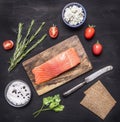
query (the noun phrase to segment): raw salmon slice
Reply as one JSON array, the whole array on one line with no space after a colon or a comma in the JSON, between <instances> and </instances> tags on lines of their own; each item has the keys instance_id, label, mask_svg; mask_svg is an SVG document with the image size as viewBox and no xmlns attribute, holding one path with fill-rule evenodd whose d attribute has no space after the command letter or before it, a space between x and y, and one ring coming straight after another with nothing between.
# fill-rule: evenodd
<instances>
[{"instance_id":1,"label":"raw salmon slice","mask_svg":"<svg viewBox=\"0 0 120 122\"><path fill-rule=\"evenodd\" d=\"M32 69L32 73L34 74L35 78L35 84L39 85L41 83L49 80L55 77L68 70L74 67L80 63L80 58L74 48L70 48L65 51L59 54L51 59L40 65Z\"/></svg>"}]
</instances>

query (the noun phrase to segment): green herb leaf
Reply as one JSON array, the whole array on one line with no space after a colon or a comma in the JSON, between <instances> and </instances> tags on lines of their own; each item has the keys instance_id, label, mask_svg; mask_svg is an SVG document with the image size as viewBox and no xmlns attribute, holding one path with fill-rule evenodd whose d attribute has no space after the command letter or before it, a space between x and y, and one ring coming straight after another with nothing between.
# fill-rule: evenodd
<instances>
[{"instance_id":1,"label":"green herb leaf","mask_svg":"<svg viewBox=\"0 0 120 122\"><path fill-rule=\"evenodd\" d=\"M52 102L49 106L50 109L52 110L53 109L59 105L59 102L54 102L56 101Z\"/></svg>"},{"instance_id":2,"label":"green herb leaf","mask_svg":"<svg viewBox=\"0 0 120 122\"><path fill-rule=\"evenodd\" d=\"M32 20L30 25L29 26L25 37L23 39L22 37L23 23L19 23L18 28L18 32L16 44L16 47L12 57L10 59L10 65L8 69L8 71L9 71L13 70L22 59L31 51L46 38L47 34L44 34L40 39L39 38L37 42L33 44L30 48L28 48L30 43L34 40L45 24L45 22L42 22L42 23L36 31L35 33L30 36L30 33L32 29L34 22L34 20Z\"/></svg>"},{"instance_id":3,"label":"green herb leaf","mask_svg":"<svg viewBox=\"0 0 120 122\"><path fill-rule=\"evenodd\" d=\"M59 105L56 107L52 109L56 112L59 112L64 110L64 105Z\"/></svg>"},{"instance_id":4,"label":"green herb leaf","mask_svg":"<svg viewBox=\"0 0 120 122\"><path fill-rule=\"evenodd\" d=\"M43 104L47 106L52 102L53 102L53 99L50 95L49 97L43 98Z\"/></svg>"},{"instance_id":5,"label":"green herb leaf","mask_svg":"<svg viewBox=\"0 0 120 122\"><path fill-rule=\"evenodd\" d=\"M45 98L43 98L43 100L42 107L33 113L34 117L37 117L40 113L44 111L53 110L54 112L58 112L63 111L64 107L64 105L60 105L60 100L61 102L60 95L58 94L53 96L49 96Z\"/></svg>"},{"instance_id":6,"label":"green herb leaf","mask_svg":"<svg viewBox=\"0 0 120 122\"><path fill-rule=\"evenodd\" d=\"M60 100L60 95L58 94L54 96L53 99L54 101L60 103L61 99Z\"/></svg>"}]
</instances>

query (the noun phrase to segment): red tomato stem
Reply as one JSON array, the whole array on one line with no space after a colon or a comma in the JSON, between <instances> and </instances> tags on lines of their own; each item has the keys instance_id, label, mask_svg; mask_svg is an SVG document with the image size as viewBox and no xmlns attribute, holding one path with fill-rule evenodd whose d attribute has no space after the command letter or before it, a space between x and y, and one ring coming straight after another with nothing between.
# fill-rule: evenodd
<instances>
[{"instance_id":1,"label":"red tomato stem","mask_svg":"<svg viewBox=\"0 0 120 122\"><path fill-rule=\"evenodd\" d=\"M53 23L53 27L56 27L55 23L54 25Z\"/></svg>"},{"instance_id":2,"label":"red tomato stem","mask_svg":"<svg viewBox=\"0 0 120 122\"><path fill-rule=\"evenodd\" d=\"M96 28L95 27L97 26L95 25L88 25L88 27Z\"/></svg>"},{"instance_id":3,"label":"red tomato stem","mask_svg":"<svg viewBox=\"0 0 120 122\"><path fill-rule=\"evenodd\" d=\"M97 40L96 44L100 44L99 40Z\"/></svg>"}]
</instances>

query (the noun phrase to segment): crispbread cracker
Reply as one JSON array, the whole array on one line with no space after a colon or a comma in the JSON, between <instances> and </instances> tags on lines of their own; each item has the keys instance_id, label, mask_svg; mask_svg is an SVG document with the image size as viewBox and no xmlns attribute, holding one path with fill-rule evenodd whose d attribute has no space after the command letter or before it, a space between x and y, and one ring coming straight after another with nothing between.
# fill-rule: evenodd
<instances>
[{"instance_id":1,"label":"crispbread cracker","mask_svg":"<svg viewBox=\"0 0 120 122\"><path fill-rule=\"evenodd\" d=\"M97 115L102 119L106 119L105 118L110 111L114 106L116 102L114 99L103 85L100 81L98 81L87 90L84 92L86 96L83 99L80 103L82 105Z\"/></svg>"},{"instance_id":2,"label":"crispbread cracker","mask_svg":"<svg viewBox=\"0 0 120 122\"><path fill-rule=\"evenodd\" d=\"M100 94L105 91L107 91L108 92L101 82L99 81L96 82L96 83L89 88L84 92L85 94L90 93L93 89L95 91L99 91Z\"/></svg>"},{"instance_id":3,"label":"crispbread cracker","mask_svg":"<svg viewBox=\"0 0 120 122\"><path fill-rule=\"evenodd\" d=\"M94 92L98 94L104 95L106 98L106 96L109 97L113 97L111 95L101 82L102 81L97 81L97 82L85 91L84 94L87 94L85 95L89 94L93 94Z\"/></svg>"}]
</instances>

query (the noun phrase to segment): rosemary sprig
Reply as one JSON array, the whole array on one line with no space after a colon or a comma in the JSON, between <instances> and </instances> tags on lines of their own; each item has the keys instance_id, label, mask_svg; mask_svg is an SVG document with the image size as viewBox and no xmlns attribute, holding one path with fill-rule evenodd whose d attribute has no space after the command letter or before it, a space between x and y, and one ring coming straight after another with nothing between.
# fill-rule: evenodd
<instances>
[{"instance_id":1,"label":"rosemary sprig","mask_svg":"<svg viewBox=\"0 0 120 122\"><path fill-rule=\"evenodd\" d=\"M34 24L34 20L32 20L30 25L29 26L25 37L23 38L25 39L22 39L22 35L23 23L19 23L18 28L18 32L16 44L16 47L12 57L10 59L10 65L8 69L9 72L14 69L19 62L30 52L39 44L46 38L47 34L44 34L41 38L37 40L37 42L33 44L30 48L27 48L31 42L35 39L38 34L42 29L45 24L45 22L42 22L42 24L40 26L32 36L30 36L30 33Z\"/></svg>"}]
</instances>

